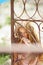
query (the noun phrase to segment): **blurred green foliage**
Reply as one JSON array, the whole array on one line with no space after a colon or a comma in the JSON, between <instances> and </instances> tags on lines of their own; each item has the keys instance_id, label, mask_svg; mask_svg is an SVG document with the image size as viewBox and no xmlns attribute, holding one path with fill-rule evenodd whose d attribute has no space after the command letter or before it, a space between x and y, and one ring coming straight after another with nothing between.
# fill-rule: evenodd
<instances>
[{"instance_id":1,"label":"blurred green foliage","mask_svg":"<svg viewBox=\"0 0 43 65\"><path fill-rule=\"evenodd\" d=\"M2 28L2 25L0 25L0 28Z\"/></svg>"},{"instance_id":2,"label":"blurred green foliage","mask_svg":"<svg viewBox=\"0 0 43 65\"><path fill-rule=\"evenodd\" d=\"M10 58L10 55L8 54L0 54L0 65L1 65Z\"/></svg>"},{"instance_id":3,"label":"blurred green foliage","mask_svg":"<svg viewBox=\"0 0 43 65\"><path fill-rule=\"evenodd\" d=\"M9 16L6 18L5 25L10 25L11 23L11 18Z\"/></svg>"},{"instance_id":4,"label":"blurred green foliage","mask_svg":"<svg viewBox=\"0 0 43 65\"><path fill-rule=\"evenodd\" d=\"M11 17L7 16L6 20L5 18L5 22L2 26L2 24L0 24L0 30L3 26L8 25L12 24L11 23Z\"/></svg>"}]
</instances>

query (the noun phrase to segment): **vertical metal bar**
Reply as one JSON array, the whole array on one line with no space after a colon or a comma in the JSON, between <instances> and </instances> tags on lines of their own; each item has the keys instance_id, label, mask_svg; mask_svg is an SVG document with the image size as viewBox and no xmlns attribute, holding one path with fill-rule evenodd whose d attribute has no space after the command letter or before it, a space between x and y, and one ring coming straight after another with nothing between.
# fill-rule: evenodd
<instances>
[{"instance_id":1,"label":"vertical metal bar","mask_svg":"<svg viewBox=\"0 0 43 65\"><path fill-rule=\"evenodd\" d=\"M11 0L11 43L15 42L14 41L14 0Z\"/></svg>"},{"instance_id":2,"label":"vertical metal bar","mask_svg":"<svg viewBox=\"0 0 43 65\"><path fill-rule=\"evenodd\" d=\"M15 42L14 41L14 0L11 0L11 43ZM14 56L12 52L11 57L11 65L14 65Z\"/></svg>"}]
</instances>

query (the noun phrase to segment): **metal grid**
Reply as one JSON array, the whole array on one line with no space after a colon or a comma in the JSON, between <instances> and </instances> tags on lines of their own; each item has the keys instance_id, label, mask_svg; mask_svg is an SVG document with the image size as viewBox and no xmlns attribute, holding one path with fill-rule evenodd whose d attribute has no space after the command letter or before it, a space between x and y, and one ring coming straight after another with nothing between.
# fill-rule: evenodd
<instances>
[{"instance_id":1,"label":"metal grid","mask_svg":"<svg viewBox=\"0 0 43 65\"><path fill-rule=\"evenodd\" d=\"M21 0L23 5L23 9L20 15L17 16L16 11L14 10L15 6L14 3L16 0L11 0L11 41L13 43L18 40L15 39L15 37L14 37L14 25L15 25L15 23L19 24L19 23L17 23L17 21L30 21L30 22L34 22L38 26L38 29L39 29L39 38L40 38L40 42L41 42L41 38L40 38L40 31L42 31L43 32L43 27L42 27L42 30L40 29L40 25L43 24L43 17L39 8L40 4L43 4L43 3L42 3L43 1L42 0L32 0L33 3L34 3L34 6L35 6L35 10L32 16L29 15L26 9L26 4L28 0ZM25 19L25 18L21 18L25 11L26 16L29 17ZM36 15L36 13L38 13L39 19L33 17ZM12 65L14 65L13 62L15 60L13 58L14 58L14 54L12 58ZM39 24L37 22L42 22ZM15 16L17 17L15 18ZM20 25L23 26L21 24ZM42 2L41 2L42 1ZM41 2L41 3L40 2Z\"/></svg>"},{"instance_id":2,"label":"metal grid","mask_svg":"<svg viewBox=\"0 0 43 65\"><path fill-rule=\"evenodd\" d=\"M16 22L19 21L28 21L33 22L38 26L39 32L39 39L40 37L40 31L42 31L43 31L43 27L42 26L42 30L40 30L40 25L43 24L43 16L41 14L40 7L39 9L40 4L42 4L43 4L43 1L41 0L32 0L33 3L35 7L35 10L32 16L29 16L32 14L28 14L26 7L26 2L27 4L28 0L21 0L22 1L23 9L20 15L17 16L17 14L15 10L15 1L17 0L11 0L11 39L13 44L15 39L16 40L14 36L14 27L15 23L20 24ZM24 13L25 11L25 13L28 18L21 18ZM39 14L37 15L41 18L37 19L38 18L36 14L37 13ZM34 18L35 14L37 18L36 19ZM31 1L31 0L30 1L30 6L32 4ZM38 22L42 22L40 24L36 23ZM16 19L15 17L16 15ZM29 3L28 2L28 4L29 4ZM33 7L33 9L34 9L34 8ZM43 12L43 11L42 10L42 12ZM41 42L41 39L40 40ZM18 0L18 1L19 1L19 0ZM40 2L41 2L41 3L40 3Z\"/></svg>"}]
</instances>

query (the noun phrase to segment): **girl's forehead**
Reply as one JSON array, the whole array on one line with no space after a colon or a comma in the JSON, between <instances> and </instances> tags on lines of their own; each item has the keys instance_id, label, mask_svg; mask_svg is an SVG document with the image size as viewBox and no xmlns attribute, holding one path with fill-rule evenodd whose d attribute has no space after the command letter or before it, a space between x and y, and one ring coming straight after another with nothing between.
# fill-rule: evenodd
<instances>
[{"instance_id":1,"label":"girl's forehead","mask_svg":"<svg viewBox=\"0 0 43 65\"><path fill-rule=\"evenodd\" d=\"M21 32L26 32L26 30L22 27L18 30Z\"/></svg>"}]
</instances>

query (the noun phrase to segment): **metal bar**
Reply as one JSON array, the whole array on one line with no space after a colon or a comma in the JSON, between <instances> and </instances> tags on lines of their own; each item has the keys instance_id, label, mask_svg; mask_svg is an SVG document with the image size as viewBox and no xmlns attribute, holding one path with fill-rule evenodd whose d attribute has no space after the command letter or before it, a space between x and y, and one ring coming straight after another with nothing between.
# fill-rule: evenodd
<instances>
[{"instance_id":1,"label":"metal bar","mask_svg":"<svg viewBox=\"0 0 43 65\"><path fill-rule=\"evenodd\" d=\"M14 0L11 0L11 42L14 42Z\"/></svg>"},{"instance_id":2,"label":"metal bar","mask_svg":"<svg viewBox=\"0 0 43 65\"><path fill-rule=\"evenodd\" d=\"M33 20L29 19L14 19L14 21L26 21L37 22L43 22L43 20L35 20L31 19Z\"/></svg>"}]
</instances>

